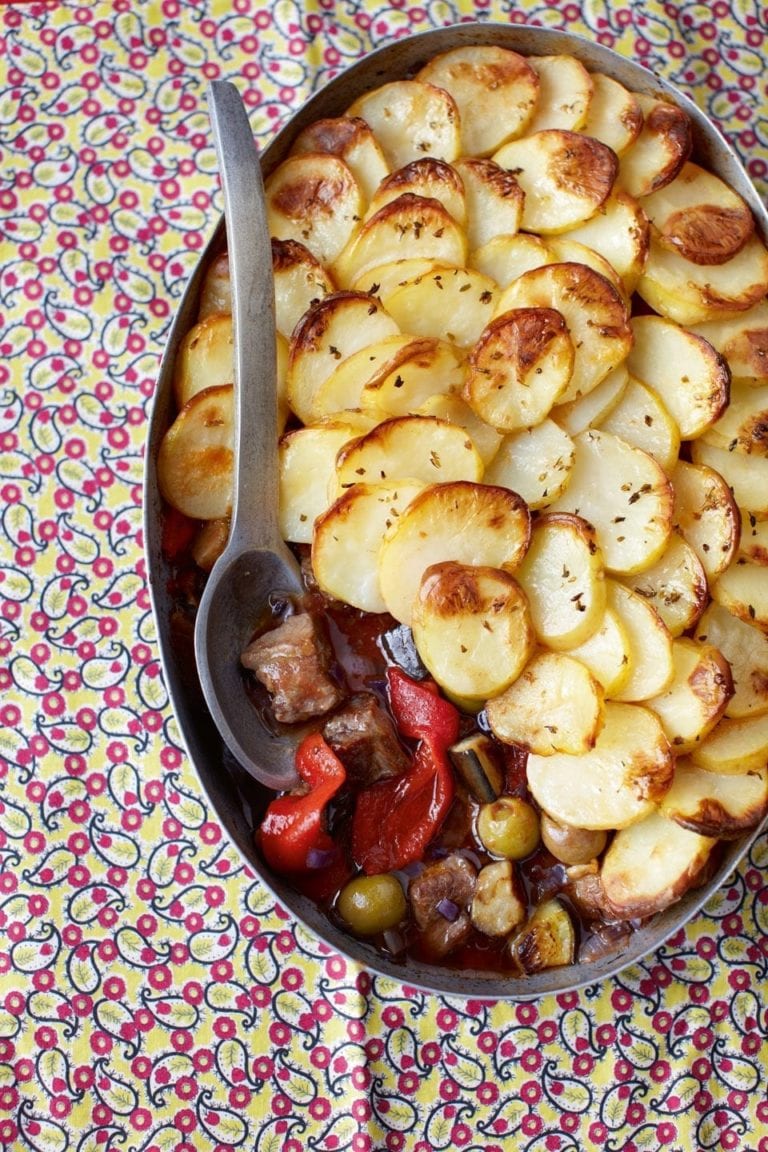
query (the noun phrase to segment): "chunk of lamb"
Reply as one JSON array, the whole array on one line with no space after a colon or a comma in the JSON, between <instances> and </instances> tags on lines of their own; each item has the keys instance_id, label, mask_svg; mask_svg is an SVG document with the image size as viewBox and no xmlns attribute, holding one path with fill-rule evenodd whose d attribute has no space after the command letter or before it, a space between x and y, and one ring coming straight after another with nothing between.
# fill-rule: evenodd
<instances>
[{"instance_id":1,"label":"chunk of lamb","mask_svg":"<svg viewBox=\"0 0 768 1152\"><path fill-rule=\"evenodd\" d=\"M271 695L275 718L282 723L289 724L299 723L328 712L343 700L345 694L329 673L331 649L315 618L308 613L299 613L285 618L278 627L263 634L250 643L241 656L241 664L254 674Z\"/></svg>"},{"instance_id":2,"label":"chunk of lamb","mask_svg":"<svg viewBox=\"0 0 768 1152\"><path fill-rule=\"evenodd\" d=\"M410 884L408 893L414 917L425 947L436 957L443 957L467 941L472 928L469 910L476 888L477 871L471 862L459 854L453 854L428 865Z\"/></svg>"},{"instance_id":3,"label":"chunk of lamb","mask_svg":"<svg viewBox=\"0 0 768 1152\"><path fill-rule=\"evenodd\" d=\"M399 742L392 722L373 694L359 693L351 697L342 709L326 721L323 731L324 738L344 764L350 781L361 786L367 786L379 780L399 775L409 766L409 758Z\"/></svg>"}]
</instances>

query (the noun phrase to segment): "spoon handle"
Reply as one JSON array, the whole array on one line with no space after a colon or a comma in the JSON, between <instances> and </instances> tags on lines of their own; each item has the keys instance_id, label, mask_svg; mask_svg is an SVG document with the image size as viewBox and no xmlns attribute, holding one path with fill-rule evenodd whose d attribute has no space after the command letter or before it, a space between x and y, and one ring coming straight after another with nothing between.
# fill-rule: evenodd
<instances>
[{"instance_id":1,"label":"spoon handle","mask_svg":"<svg viewBox=\"0 0 768 1152\"><path fill-rule=\"evenodd\" d=\"M232 297L234 345L235 442L235 476L229 547L280 547L278 524L278 418L275 314L271 243L267 220L263 179L256 145L243 103L235 86L227 81L212 81L208 87L210 117L223 190Z\"/></svg>"}]
</instances>

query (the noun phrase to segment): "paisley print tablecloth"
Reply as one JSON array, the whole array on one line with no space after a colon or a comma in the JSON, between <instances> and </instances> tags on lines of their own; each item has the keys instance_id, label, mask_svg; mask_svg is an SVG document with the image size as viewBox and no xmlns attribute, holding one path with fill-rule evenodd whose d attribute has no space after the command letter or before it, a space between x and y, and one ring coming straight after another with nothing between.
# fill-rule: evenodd
<instances>
[{"instance_id":1,"label":"paisley print tablecloth","mask_svg":"<svg viewBox=\"0 0 768 1152\"><path fill-rule=\"evenodd\" d=\"M204 97L207 79L235 78L262 141L316 87L383 39L471 18L540 24L581 32L640 60L684 88L723 127L762 192L768 175L767 14L755 0L703 4L438 0L117 0L84 4L47 2L2 4L0 244L0 936L0 1145L35 1152L271 1152L465 1149L469 1152L568 1152L585 1149L768 1150L766 975L768 971L768 839L763 835L732 879L687 929L622 976L575 993L516 1005L443 999L368 974L318 943L293 923L228 845L182 752L158 666L141 540L142 451L159 355L180 292L221 209Z\"/></svg>"}]
</instances>

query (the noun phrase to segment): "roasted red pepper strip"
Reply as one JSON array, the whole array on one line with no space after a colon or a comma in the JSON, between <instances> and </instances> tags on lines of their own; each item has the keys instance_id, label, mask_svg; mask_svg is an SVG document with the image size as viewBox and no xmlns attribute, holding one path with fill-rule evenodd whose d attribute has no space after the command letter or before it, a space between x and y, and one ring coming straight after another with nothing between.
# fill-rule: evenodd
<instances>
[{"instance_id":1,"label":"roasted red pepper strip","mask_svg":"<svg viewBox=\"0 0 768 1152\"><path fill-rule=\"evenodd\" d=\"M302 872L313 868L311 853L335 852L335 845L325 828L325 807L345 781L346 773L343 765L319 732L306 737L299 746L296 756L296 769L301 779L310 790L303 794L288 793L273 800L268 807L260 828L260 845L269 866L280 872Z\"/></svg>"},{"instance_id":2,"label":"roasted red pepper strip","mask_svg":"<svg viewBox=\"0 0 768 1152\"><path fill-rule=\"evenodd\" d=\"M438 695L436 687L413 681L398 669L390 668L388 674L392 711L399 729L404 736L420 740L411 767L399 777L380 781L359 794L355 811L352 835L352 852L358 866L368 875L400 868L420 859L446 817L454 796L454 778L447 756L447 748L457 739L459 723L458 712L451 704Z\"/></svg>"}]
</instances>

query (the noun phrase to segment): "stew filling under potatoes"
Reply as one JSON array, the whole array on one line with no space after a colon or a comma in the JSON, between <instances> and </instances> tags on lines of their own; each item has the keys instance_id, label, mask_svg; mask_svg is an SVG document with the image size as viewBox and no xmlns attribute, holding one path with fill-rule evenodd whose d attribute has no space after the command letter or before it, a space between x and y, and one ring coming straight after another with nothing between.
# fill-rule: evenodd
<instances>
[{"instance_id":1,"label":"stew filling under potatoes","mask_svg":"<svg viewBox=\"0 0 768 1152\"><path fill-rule=\"evenodd\" d=\"M283 535L302 557L305 600L281 605L242 655L245 688L279 725L303 725L296 762L301 786L270 801L255 837L268 864L318 900L334 919L391 955L526 974L616 951L636 926L709 876L721 842L753 830L768 810L768 462L768 253L745 201L694 157L687 113L661 98L636 93L568 56L524 57L503 48L476 46L447 51L412 77L368 91L342 115L307 127L266 183L275 282L281 427L280 520ZM202 288L198 321L184 340L176 367L177 415L159 451L158 476L167 505L166 551L188 569L184 587L198 586L226 542L232 490L232 325L227 258L212 263Z\"/></svg>"}]
</instances>

